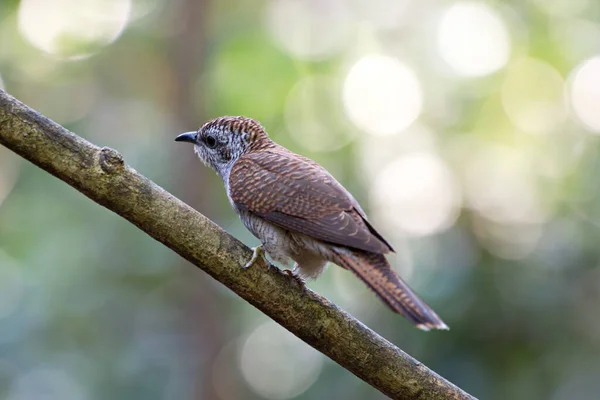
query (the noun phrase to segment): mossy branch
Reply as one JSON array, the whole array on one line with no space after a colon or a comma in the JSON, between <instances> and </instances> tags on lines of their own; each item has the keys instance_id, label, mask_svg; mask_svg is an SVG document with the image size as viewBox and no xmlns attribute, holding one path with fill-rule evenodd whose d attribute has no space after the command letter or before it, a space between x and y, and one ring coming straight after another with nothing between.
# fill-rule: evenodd
<instances>
[{"instance_id":1,"label":"mossy branch","mask_svg":"<svg viewBox=\"0 0 600 400\"><path fill-rule=\"evenodd\" d=\"M388 396L397 399L473 399L473 397L439 376L324 298L309 290L303 291L288 276L275 268L267 269L264 262L246 270L240 268L250 259L251 253L249 249L205 217L127 165L116 150L98 147L69 131L0 90L0 143L29 161L72 186L94 201L126 219L191 262L220 282L304 341Z\"/></svg>"}]
</instances>

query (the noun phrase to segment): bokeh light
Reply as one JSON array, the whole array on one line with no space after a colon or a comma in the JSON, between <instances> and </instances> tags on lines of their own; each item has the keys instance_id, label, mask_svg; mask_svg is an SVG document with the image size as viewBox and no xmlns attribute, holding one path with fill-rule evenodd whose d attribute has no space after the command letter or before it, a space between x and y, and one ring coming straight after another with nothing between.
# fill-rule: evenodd
<instances>
[{"instance_id":1,"label":"bokeh light","mask_svg":"<svg viewBox=\"0 0 600 400\"><path fill-rule=\"evenodd\" d=\"M395 225L409 234L417 236L428 235L444 230L451 226L457 218L460 204L460 192L452 173L440 158L434 154L422 153L414 153L401 156L384 168L379 177L375 181L371 190L373 203L386 219L390 223Z\"/></svg>"},{"instance_id":2,"label":"bokeh light","mask_svg":"<svg viewBox=\"0 0 600 400\"><path fill-rule=\"evenodd\" d=\"M570 79L570 99L573 112L582 124L588 129L593 132L600 133L600 56L596 56L584 61L573 71L573 75Z\"/></svg>"},{"instance_id":3,"label":"bokeh light","mask_svg":"<svg viewBox=\"0 0 600 400\"><path fill-rule=\"evenodd\" d=\"M474 216L472 229L482 247L495 256L501 258L509 260L521 260L531 255L536 248L542 236L543 228L542 224L531 223L497 222L481 216Z\"/></svg>"},{"instance_id":4,"label":"bokeh light","mask_svg":"<svg viewBox=\"0 0 600 400\"><path fill-rule=\"evenodd\" d=\"M409 67L392 57L381 55L370 55L362 58L352 66L346 78L343 91L343 99L345 108L351 120L360 128L373 135L389 135L397 133L406 128L416 120L422 109L423 97L420 83L414 72Z\"/></svg>"},{"instance_id":5,"label":"bokeh light","mask_svg":"<svg viewBox=\"0 0 600 400\"><path fill-rule=\"evenodd\" d=\"M64 59L81 59L89 56L116 40L125 28L128 22L132 4L130 0L22 0L19 8L18 17L19 29L22 35L34 46L45 52Z\"/></svg>"},{"instance_id":6,"label":"bokeh light","mask_svg":"<svg viewBox=\"0 0 600 400\"><path fill-rule=\"evenodd\" d=\"M435 151L438 144L437 138L434 132L428 127L418 122L416 122L408 128L396 135L380 136L374 140L372 136L364 135L360 136L358 142L358 147L360 162L360 170L365 172L363 178L366 183L370 183L379 176L382 170L402 154L411 153L418 153Z\"/></svg>"},{"instance_id":7,"label":"bokeh light","mask_svg":"<svg viewBox=\"0 0 600 400\"><path fill-rule=\"evenodd\" d=\"M355 19L359 20L381 29L386 29L393 30L406 23L407 19L410 15L409 11L410 7L414 5L414 0L370 0L368 1L349 1L350 5L354 8L352 10Z\"/></svg>"},{"instance_id":8,"label":"bokeh light","mask_svg":"<svg viewBox=\"0 0 600 400\"><path fill-rule=\"evenodd\" d=\"M266 15L266 21L267 27L274 41L296 58L308 60L317 60L327 58L340 51L348 43L350 32L349 27L350 17L346 1L342 0L309 0L305 1L287 0L272 0L267 4Z\"/></svg>"},{"instance_id":9,"label":"bokeh light","mask_svg":"<svg viewBox=\"0 0 600 400\"><path fill-rule=\"evenodd\" d=\"M523 58L509 67L501 90L502 104L507 115L513 124L523 131L533 133L546 133L560 130L561 124L566 118L567 113L564 102L564 80L558 71L548 63L532 58Z\"/></svg>"},{"instance_id":10,"label":"bokeh light","mask_svg":"<svg viewBox=\"0 0 600 400\"><path fill-rule=\"evenodd\" d=\"M522 154L518 150L503 146L481 143L472 147L471 156L465 167L465 193L469 205L486 218L499 223L514 224L538 223L546 220L548 216L541 203L541 194L537 186L535 170L532 166L532 161L526 154Z\"/></svg>"},{"instance_id":11,"label":"bokeh light","mask_svg":"<svg viewBox=\"0 0 600 400\"><path fill-rule=\"evenodd\" d=\"M511 47L510 37L504 22L496 11L484 3L474 2L459 2L450 6L442 17L439 28L437 41L440 52L444 60L459 74L467 76L478 77L488 75L503 67L507 62L510 55Z\"/></svg>"},{"instance_id":12,"label":"bokeh light","mask_svg":"<svg viewBox=\"0 0 600 400\"><path fill-rule=\"evenodd\" d=\"M278 400L290 399L303 393L315 382L321 371L323 363L323 355L313 349L308 347L299 339L272 320L259 326L253 330L245 341L241 350L240 367L247 384L259 395L267 399Z\"/></svg>"},{"instance_id":13,"label":"bokeh light","mask_svg":"<svg viewBox=\"0 0 600 400\"><path fill-rule=\"evenodd\" d=\"M538 178L533 158L511 147L476 142L471 144L470 156L465 161L464 184L467 203L477 213L473 220L473 230L483 247L498 257L509 259L522 259L533 252L542 234L543 224L551 217L551 199L545 199L538 183Z\"/></svg>"},{"instance_id":14,"label":"bokeh light","mask_svg":"<svg viewBox=\"0 0 600 400\"><path fill-rule=\"evenodd\" d=\"M332 151L347 145L355 136L356 131L346 120L342 106L339 100L340 82L332 77L321 75L308 75L297 82L289 93L285 106L285 119L287 130L298 145L311 151Z\"/></svg>"}]
</instances>

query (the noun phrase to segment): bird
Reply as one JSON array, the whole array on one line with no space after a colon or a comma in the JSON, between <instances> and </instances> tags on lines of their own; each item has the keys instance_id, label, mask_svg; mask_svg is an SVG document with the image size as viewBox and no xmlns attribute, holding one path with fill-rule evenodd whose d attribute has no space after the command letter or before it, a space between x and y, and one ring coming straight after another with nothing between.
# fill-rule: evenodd
<instances>
[{"instance_id":1,"label":"bird","mask_svg":"<svg viewBox=\"0 0 600 400\"><path fill-rule=\"evenodd\" d=\"M447 330L449 326L396 274L384 255L395 251L392 247L373 226L356 200L330 173L313 160L293 152L273 141L259 122L251 118L239 116L222 116L204 123L198 130L179 134L174 141L192 143L196 154L205 166L212 168L223 180L229 202L245 226L262 244L253 248L251 260L243 267L248 268L265 255L287 267L293 262L293 269L287 272L300 281L317 278L325 269L329 262L352 272L370 288L391 310L404 316L418 328L427 331L433 329Z\"/></svg>"}]
</instances>

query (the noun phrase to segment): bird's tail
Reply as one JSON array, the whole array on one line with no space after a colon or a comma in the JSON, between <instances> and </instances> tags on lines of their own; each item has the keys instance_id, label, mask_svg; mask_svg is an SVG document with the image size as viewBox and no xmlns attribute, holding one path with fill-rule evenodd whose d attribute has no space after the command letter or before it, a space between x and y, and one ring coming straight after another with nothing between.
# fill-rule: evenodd
<instances>
[{"instance_id":1,"label":"bird's tail","mask_svg":"<svg viewBox=\"0 0 600 400\"><path fill-rule=\"evenodd\" d=\"M394 311L404 316L422 330L439 329L448 330L448 326L443 322L433 310L410 289L393 270L384 256L380 254L358 251L350 251L346 249L334 249L335 258L334 262L345 268L350 270L356 275L371 289Z\"/></svg>"}]
</instances>

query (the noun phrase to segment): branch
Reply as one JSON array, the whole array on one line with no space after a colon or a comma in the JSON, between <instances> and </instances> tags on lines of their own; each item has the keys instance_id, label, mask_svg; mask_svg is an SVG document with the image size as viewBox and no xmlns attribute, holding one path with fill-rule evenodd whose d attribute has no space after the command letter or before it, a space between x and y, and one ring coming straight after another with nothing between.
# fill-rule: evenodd
<instances>
[{"instance_id":1,"label":"branch","mask_svg":"<svg viewBox=\"0 0 600 400\"><path fill-rule=\"evenodd\" d=\"M247 270L240 268L252 256L249 249L205 217L127 165L119 153L109 148L99 148L57 124L0 90L0 143L78 190L94 201L123 217L200 268L304 341L388 396L397 399L475 399L468 394L436 374L324 298L308 289L304 291L290 281L290 277L275 268L267 269L265 261Z\"/></svg>"}]
</instances>

